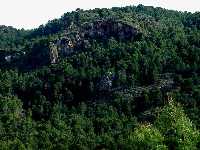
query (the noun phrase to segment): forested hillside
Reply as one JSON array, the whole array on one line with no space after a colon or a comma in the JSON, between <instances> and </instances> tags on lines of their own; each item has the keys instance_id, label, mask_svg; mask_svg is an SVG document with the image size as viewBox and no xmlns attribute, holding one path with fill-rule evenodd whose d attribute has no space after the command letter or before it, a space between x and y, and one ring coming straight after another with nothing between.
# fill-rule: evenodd
<instances>
[{"instance_id":1,"label":"forested hillside","mask_svg":"<svg viewBox=\"0 0 200 150\"><path fill-rule=\"evenodd\" d=\"M127 150L132 149L140 150L149 149L176 150L200 149L200 63L200 13L181 12L139 5L120 8L85 10L78 9L75 11L64 14L61 18L50 21L45 25L33 30L18 30L12 27L0 26L0 149L6 150L29 149L59 149L81 150L94 149L98 150L109 149Z\"/></svg>"}]
</instances>

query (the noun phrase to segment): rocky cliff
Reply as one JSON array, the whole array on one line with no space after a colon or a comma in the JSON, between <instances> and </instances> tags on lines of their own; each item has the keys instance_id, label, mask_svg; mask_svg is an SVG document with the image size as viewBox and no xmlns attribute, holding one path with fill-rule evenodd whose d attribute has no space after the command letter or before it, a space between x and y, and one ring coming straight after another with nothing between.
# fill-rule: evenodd
<instances>
[{"instance_id":1,"label":"rocky cliff","mask_svg":"<svg viewBox=\"0 0 200 150\"><path fill-rule=\"evenodd\" d=\"M129 41L138 40L136 39L140 38L141 34L138 29L121 21L107 20L98 20L98 21L90 23L86 23L83 27L83 31L84 35L85 38L94 39L106 40L112 37L119 41Z\"/></svg>"},{"instance_id":2,"label":"rocky cliff","mask_svg":"<svg viewBox=\"0 0 200 150\"><path fill-rule=\"evenodd\" d=\"M106 41L111 38L113 38L118 41L124 42L129 41L134 41L140 39L142 34L141 33L138 29L121 21L105 20L99 20L97 21L83 24L80 28L76 27L70 27L62 36L51 43L50 49L51 63L55 63L58 59L58 55L62 57L70 56L71 55L82 50L86 49L90 47L90 43L94 40ZM73 28L77 28L74 31Z\"/></svg>"}]
</instances>

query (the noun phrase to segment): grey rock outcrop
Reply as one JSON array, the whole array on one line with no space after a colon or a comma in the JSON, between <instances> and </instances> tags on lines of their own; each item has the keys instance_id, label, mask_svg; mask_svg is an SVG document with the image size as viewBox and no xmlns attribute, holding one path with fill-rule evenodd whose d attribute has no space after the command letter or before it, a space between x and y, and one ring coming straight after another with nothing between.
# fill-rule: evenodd
<instances>
[{"instance_id":1,"label":"grey rock outcrop","mask_svg":"<svg viewBox=\"0 0 200 150\"><path fill-rule=\"evenodd\" d=\"M50 51L50 60L52 64L57 62L58 57L58 53L57 46L53 43L51 42L49 47Z\"/></svg>"},{"instance_id":2,"label":"grey rock outcrop","mask_svg":"<svg viewBox=\"0 0 200 150\"><path fill-rule=\"evenodd\" d=\"M10 55L6 56L5 57L6 62L11 62L12 56Z\"/></svg>"},{"instance_id":3,"label":"grey rock outcrop","mask_svg":"<svg viewBox=\"0 0 200 150\"><path fill-rule=\"evenodd\" d=\"M92 23L88 23L83 26L83 29L84 37L87 38L106 39L104 40L108 39L112 37L116 39L117 40L124 41L129 40L135 40L141 36L141 34L138 30L138 29L121 21L105 20L99 20L97 21Z\"/></svg>"},{"instance_id":4,"label":"grey rock outcrop","mask_svg":"<svg viewBox=\"0 0 200 150\"><path fill-rule=\"evenodd\" d=\"M112 88L113 80L113 76L111 72L109 72L101 78L99 83L98 86L99 91L108 91Z\"/></svg>"},{"instance_id":5,"label":"grey rock outcrop","mask_svg":"<svg viewBox=\"0 0 200 150\"><path fill-rule=\"evenodd\" d=\"M74 30L73 30L71 26L68 30L64 32L62 36L50 44L50 55L51 63L56 63L58 57L64 57L69 56L80 51L81 50L87 49L92 46L91 45L90 43L94 40L102 40L106 41L111 38L113 38L119 41L133 41L138 39L141 35L137 28L136 28L121 21L105 20L99 20L91 23L87 23L83 25L79 28L78 27L74 27L75 26L73 23L72 27L73 26Z\"/></svg>"},{"instance_id":6,"label":"grey rock outcrop","mask_svg":"<svg viewBox=\"0 0 200 150\"><path fill-rule=\"evenodd\" d=\"M6 63L12 63L12 61L16 61L18 58L18 60L22 58L20 57L23 57L26 53L23 51L10 51L0 50L0 63L3 63L1 64Z\"/></svg>"}]
</instances>

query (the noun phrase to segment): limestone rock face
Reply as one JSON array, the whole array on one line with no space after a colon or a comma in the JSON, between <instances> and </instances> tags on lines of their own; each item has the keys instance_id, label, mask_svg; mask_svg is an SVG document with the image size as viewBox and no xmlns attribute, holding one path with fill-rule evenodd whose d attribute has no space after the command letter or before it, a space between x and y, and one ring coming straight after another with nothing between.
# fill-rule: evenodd
<instances>
[{"instance_id":1,"label":"limestone rock face","mask_svg":"<svg viewBox=\"0 0 200 150\"><path fill-rule=\"evenodd\" d=\"M141 35L137 28L127 24L120 21L104 20L101 20L90 23L87 23L83 25L79 28L77 27L73 27L76 29L68 29L64 35L56 40L54 42L50 43L50 55L51 63L56 63L58 57L64 57L69 56L80 51L81 50L88 49L91 45L90 43L94 40L101 40L106 41L111 38L113 38L119 41L133 41L138 39Z\"/></svg>"},{"instance_id":2,"label":"limestone rock face","mask_svg":"<svg viewBox=\"0 0 200 150\"><path fill-rule=\"evenodd\" d=\"M50 43L49 50L50 48L50 60L52 64L57 62L58 56L58 52L57 47L54 43Z\"/></svg>"},{"instance_id":3,"label":"limestone rock face","mask_svg":"<svg viewBox=\"0 0 200 150\"><path fill-rule=\"evenodd\" d=\"M125 23L120 21L106 20L100 20L95 22L86 24L85 25L83 28L85 32L84 33L84 37L87 38L105 39L108 39L112 37L116 39L117 40L124 41L129 40L135 40L141 36L141 33L134 27L130 25L126 24Z\"/></svg>"},{"instance_id":4,"label":"limestone rock face","mask_svg":"<svg viewBox=\"0 0 200 150\"><path fill-rule=\"evenodd\" d=\"M80 36L78 35L77 34L75 39L70 38L67 36L60 39L55 42L59 51L62 56L68 56L76 52L80 49L83 49L85 44L84 45L84 41L82 38L80 41Z\"/></svg>"}]
</instances>

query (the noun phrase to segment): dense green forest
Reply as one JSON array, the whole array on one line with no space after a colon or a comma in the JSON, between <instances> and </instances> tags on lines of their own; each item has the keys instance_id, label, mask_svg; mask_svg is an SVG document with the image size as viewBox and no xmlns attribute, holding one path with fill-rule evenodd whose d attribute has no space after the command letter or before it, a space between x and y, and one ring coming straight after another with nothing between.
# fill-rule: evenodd
<instances>
[{"instance_id":1,"label":"dense green forest","mask_svg":"<svg viewBox=\"0 0 200 150\"><path fill-rule=\"evenodd\" d=\"M78 150L94 149L99 150L168 150L190 150L200 149L200 13L181 12L139 5L120 8L85 10L78 9L75 11L64 14L61 18L50 21L46 24L32 30L19 30L12 27L0 26L0 150L35 150L39 149Z\"/></svg>"}]
</instances>

